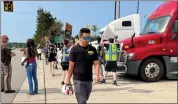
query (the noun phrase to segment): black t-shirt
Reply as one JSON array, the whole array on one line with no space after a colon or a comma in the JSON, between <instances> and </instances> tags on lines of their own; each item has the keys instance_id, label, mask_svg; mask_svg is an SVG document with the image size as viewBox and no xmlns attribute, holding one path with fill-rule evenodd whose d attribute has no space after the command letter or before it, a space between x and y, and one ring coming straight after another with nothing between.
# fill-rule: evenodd
<instances>
[{"instance_id":1,"label":"black t-shirt","mask_svg":"<svg viewBox=\"0 0 178 104\"><path fill-rule=\"evenodd\" d=\"M75 62L73 74L73 78L74 80L87 81L92 81L93 77L92 79L92 70L93 62L97 60L98 60L97 52L95 48L94 47L90 45L86 47L83 47L78 44L78 45L75 46L71 49L70 54L70 61Z\"/></svg>"},{"instance_id":2,"label":"black t-shirt","mask_svg":"<svg viewBox=\"0 0 178 104\"><path fill-rule=\"evenodd\" d=\"M5 48L1 47L1 60L2 64L3 64L8 66L11 62L11 49L7 47Z\"/></svg>"}]
</instances>

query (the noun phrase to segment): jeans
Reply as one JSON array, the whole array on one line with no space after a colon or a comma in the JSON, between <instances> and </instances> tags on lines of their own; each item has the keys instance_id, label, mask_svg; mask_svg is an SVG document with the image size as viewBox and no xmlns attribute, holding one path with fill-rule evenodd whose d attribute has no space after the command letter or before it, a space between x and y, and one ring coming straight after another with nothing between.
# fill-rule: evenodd
<instances>
[{"instance_id":1,"label":"jeans","mask_svg":"<svg viewBox=\"0 0 178 104\"><path fill-rule=\"evenodd\" d=\"M29 93L32 94L38 94L38 87L37 72L37 65L36 60L35 62L29 63L26 64L26 68L28 80L29 88ZM33 80L34 82L34 91L33 88Z\"/></svg>"},{"instance_id":2,"label":"jeans","mask_svg":"<svg viewBox=\"0 0 178 104\"><path fill-rule=\"evenodd\" d=\"M89 99L90 94L92 90L92 81L86 81L74 80L75 94L78 104L86 104L88 99Z\"/></svg>"}]
</instances>

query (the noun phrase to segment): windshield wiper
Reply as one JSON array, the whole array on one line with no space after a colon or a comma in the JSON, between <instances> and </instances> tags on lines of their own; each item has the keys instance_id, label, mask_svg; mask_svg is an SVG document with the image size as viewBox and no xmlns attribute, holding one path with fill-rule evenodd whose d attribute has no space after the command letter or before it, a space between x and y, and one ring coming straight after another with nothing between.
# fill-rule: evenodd
<instances>
[{"instance_id":1,"label":"windshield wiper","mask_svg":"<svg viewBox=\"0 0 178 104\"><path fill-rule=\"evenodd\" d=\"M148 32L146 34L156 33L158 32Z\"/></svg>"}]
</instances>

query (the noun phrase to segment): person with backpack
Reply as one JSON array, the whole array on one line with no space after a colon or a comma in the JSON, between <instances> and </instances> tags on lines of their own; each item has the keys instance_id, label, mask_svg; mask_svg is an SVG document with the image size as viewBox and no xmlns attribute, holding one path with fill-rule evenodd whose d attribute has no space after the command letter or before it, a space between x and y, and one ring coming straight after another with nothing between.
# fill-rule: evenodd
<instances>
[{"instance_id":1,"label":"person with backpack","mask_svg":"<svg viewBox=\"0 0 178 104\"><path fill-rule=\"evenodd\" d=\"M64 80L66 76L67 70L68 72L69 64L69 53L70 45L68 40L64 40L64 46L62 50L62 56L61 61L62 71L63 69L62 74L62 80L61 84L64 85Z\"/></svg>"},{"instance_id":2,"label":"person with backpack","mask_svg":"<svg viewBox=\"0 0 178 104\"><path fill-rule=\"evenodd\" d=\"M53 77L54 75L54 68L55 66L54 65L56 61L56 58L57 52L55 48L55 45L54 44L50 44L49 46L48 53L48 61L50 64L50 69Z\"/></svg>"},{"instance_id":3,"label":"person with backpack","mask_svg":"<svg viewBox=\"0 0 178 104\"><path fill-rule=\"evenodd\" d=\"M109 40L109 44L104 43L104 47L105 46L107 51L105 53L105 62L106 60L105 72L103 80L102 79L101 84L106 83L105 80L106 82L106 78L108 74L108 72L112 71L113 75L113 78L114 80L112 84L117 86L116 77L116 71L118 67L117 68L117 63L118 57L117 59L118 55L117 51L118 49L118 45L114 44L114 39L112 38L107 39Z\"/></svg>"},{"instance_id":4,"label":"person with backpack","mask_svg":"<svg viewBox=\"0 0 178 104\"><path fill-rule=\"evenodd\" d=\"M103 76L103 67L102 66L103 62L103 58L104 52L103 47L104 46L100 45L101 39L102 38L98 37L97 41L99 45L97 48L97 52L100 63L100 76Z\"/></svg>"}]
</instances>

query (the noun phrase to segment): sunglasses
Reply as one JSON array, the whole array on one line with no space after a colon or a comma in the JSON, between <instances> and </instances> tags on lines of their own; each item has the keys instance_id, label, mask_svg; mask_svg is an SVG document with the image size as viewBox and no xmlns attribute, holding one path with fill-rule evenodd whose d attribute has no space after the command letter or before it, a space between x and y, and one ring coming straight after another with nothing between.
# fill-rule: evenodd
<instances>
[{"instance_id":1,"label":"sunglasses","mask_svg":"<svg viewBox=\"0 0 178 104\"><path fill-rule=\"evenodd\" d=\"M87 41L91 40L91 36L87 37L83 37L83 40Z\"/></svg>"}]
</instances>

